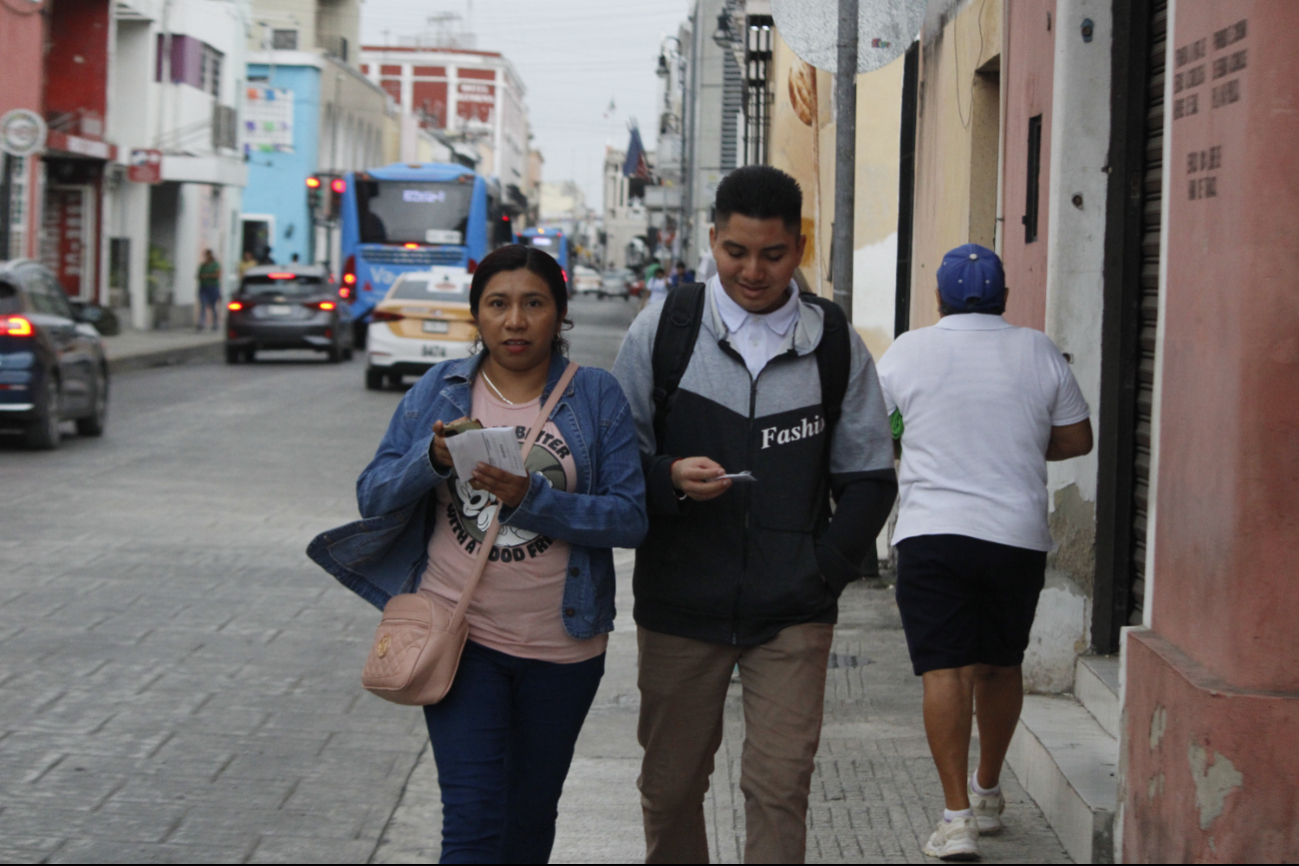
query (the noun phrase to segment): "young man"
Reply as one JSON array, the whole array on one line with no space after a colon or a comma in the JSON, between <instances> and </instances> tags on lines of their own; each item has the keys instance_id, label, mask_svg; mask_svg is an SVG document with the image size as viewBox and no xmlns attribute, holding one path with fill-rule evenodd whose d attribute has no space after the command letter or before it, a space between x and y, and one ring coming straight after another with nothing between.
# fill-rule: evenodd
<instances>
[{"instance_id":1,"label":"young man","mask_svg":"<svg viewBox=\"0 0 1299 866\"><path fill-rule=\"evenodd\" d=\"M857 577L896 496L891 437L872 358L837 306L792 291L791 278L803 255L801 190L791 177L770 167L752 166L733 171L719 186L710 238L718 274L705 284L684 285L635 320L614 367L636 419L647 484L651 531L638 551L634 581L641 702L638 736L645 752L640 783L649 863L701 863L709 860L703 802L722 735L726 692L737 665L744 694L745 732L740 785L746 800L746 862L804 862L808 790L821 728L826 669L840 591Z\"/></svg>"},{"instance_id":2,"label":"young man","mask_svg":"<svg viewBox=\"0 0 1299 866\"><path fill-rule=\"evenodd\" d=\"M880 360L879 375L901 450L901 500L893 541L898 550L897 600L915 673L923 678L925 728L947 801L944 817L922 851L945 860L978 859L978 835L1000 832L1004 801L999 788L1000 770L1023 703L1021 666L1045 573L1046 555L1052 544L1047 521L1046 462L1084 455L1093 447L1088 407L1063 355L1041 331L1011 326L1002 318L1007 294L1001 262L991 250L970 243L948 252L937 273L940 322L900 336ZM976 774L966 777L972 721L976 704L981 754Z\"/></svg>"}]
</instances>

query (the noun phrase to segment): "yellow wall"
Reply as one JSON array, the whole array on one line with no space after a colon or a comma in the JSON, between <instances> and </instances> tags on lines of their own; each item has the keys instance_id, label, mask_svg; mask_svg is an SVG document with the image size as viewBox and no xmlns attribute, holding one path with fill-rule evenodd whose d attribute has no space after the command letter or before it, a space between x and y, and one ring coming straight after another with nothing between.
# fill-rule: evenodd
<instances>
[{"instance_id":1,"label":"yellow wall","mask_svg":"<svg viewBox=\"0 0 1299 866\"><path fill-rule=\"evenodd\" d=\"M996 148L997 137L986 135L987 126L974 117L976 108L989 105L988 99L976 100L978 69L1001 55L1002 0L982 0L965 4L940 33L922 35L920 65L920 94L917 130L911 317L911 328L933 324L938 318L934 294L937 268L945 251L971 240L971 194L972 164L977 178L987 147ZM978 149L973 146L977 133ZM983 209L975 207L976 216Z\"/></svg>"},{"instance_id":2,"label":"yellow wall","mask_svg":"<svg viewBox=\"0 0 1299 866\"><path fill-rule=\"evenodd\" d=\"M854 254L854 323L877 358L892 342L896 276L901 92L904 63L901 58L879 70L858 76ZM811 288L829 298L833 287L828 280L834 210L834 159L836 128L832 103L833 75L812 69L798 59L777 33L774 51L774 99L769 163L793 175L804 189L804 232L809 238L802 269Z\"/></svg>"}]
</instances>

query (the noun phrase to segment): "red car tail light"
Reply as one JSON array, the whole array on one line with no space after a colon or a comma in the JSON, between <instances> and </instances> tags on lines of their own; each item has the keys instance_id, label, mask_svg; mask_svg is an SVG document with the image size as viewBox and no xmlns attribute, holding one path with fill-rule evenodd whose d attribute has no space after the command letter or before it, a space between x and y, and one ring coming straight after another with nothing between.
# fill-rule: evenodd
<instances>
[{"instance_id":1,"label":"red car tail light","mask_svg":"<svg viewBox=\"0 0 1299 866\"><path fill-rule=\"evenodd\" d=\"M271 279L275 280L296 279L297 275L292 273L272 273L267 276Z\"/></svg>"},{"instance_id":2,"label":"red car tail light","mask_svg":"<svg viewBox=\"0 0 1299 866\"><path fill-rule=\"evenodd\" d=\"M227 308L229 311L236 312L240 311L244 308L244 304L238 301L232 301L227 304Z\"/></svg>"},{"instance_id":3,"label":"red car tail light","mask_svg":"<svg viewBox=\"0 0 1299 866\"><path fill-rule=\"evenodd\" d=\"M348 299L351 294L351 289L347 286L341 286L338 291L339 297L343 299Z\"/></svg>"},{"instance_id":4,"label":"red car tail light","mask_svg":"<svg viewBox=\"0 0 1299 866\"><path fill-rule=\"evenodd\" d=\"M14 315L16 316L0 317L0 336L22 337L33 336L34 330L32 323L26 317Z\"/></svg>"},{"instance_id":5,"label":"red car tail light","mask_svg":"<svg viewBox=\"0 0 1299 866\"><path fill-rule=\"evenodd\" d=\"M372 315L372 320L378 322L385 322L398 321L404 319L404 315L398 312L390 310L375 310Z\"/></svg>"},{"instance_id":6,"label":"red car tail light","mask_svg":"<svg viewBox=\"0 0 1299 866\"><path fill-rule=\"evenodd\" d=\"M349 288L354 287L357 281L356 270L356 262L355 255L349 255L345 262L343 269L342 282L345 288Z\"/></svg>"},{"instance_id":7,"label":"red car tail light","mask_svg":"<svg viewBox=\"0 0 1299 866\"><path fill-rule=\"evenodd\" d=\"M316 305L320 310L325 311L331 311L335 309L337 305L333 302L329 301L323 301Z\"/></svg>"}]
</instances>

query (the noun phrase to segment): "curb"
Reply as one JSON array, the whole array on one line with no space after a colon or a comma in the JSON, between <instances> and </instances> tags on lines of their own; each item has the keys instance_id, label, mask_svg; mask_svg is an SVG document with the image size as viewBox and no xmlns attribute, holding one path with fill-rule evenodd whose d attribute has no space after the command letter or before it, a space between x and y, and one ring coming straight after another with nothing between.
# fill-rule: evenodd
<instances>
[{"instance_id":1,"label":"curb","mask_svg":"<svg viewBox=\"0 0 1299 866\"><path fill-rule=\"evenodd\" d=\"M224 354L224 341L218 341L131 354L108 359L109 374L117 374L151 368L180 365L197 360L219 359Z\"/></svg>"}]
</instances>

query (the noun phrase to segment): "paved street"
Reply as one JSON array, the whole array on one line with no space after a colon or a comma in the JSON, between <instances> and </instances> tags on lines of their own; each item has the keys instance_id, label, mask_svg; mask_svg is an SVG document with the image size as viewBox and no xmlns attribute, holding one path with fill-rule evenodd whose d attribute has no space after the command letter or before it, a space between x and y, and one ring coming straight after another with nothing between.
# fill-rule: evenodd
<instances>
[{"instance_id":1,"label":"paved street","mask_svg":"<svg viewBox=\"0 0 1299 866\"><path fill-rule=\"evenodd\" d=\"M363 390L360 362L331 366L307 354L287 354L277 361L231 367L207 361L117 376L108 434L101 440L69 438L57 453L33 453L0 439L0 862L431 862L439 851L436 777L419 711L383 703L360 690L359 674L378 615L308 561L302 552L314 533L355 517L354 480L373 450L401 394ZM809 859L822 862L920 861L919 844L942 808L920 727L918 683L910 675L891 591L857 584L847 594L828 694L826 732L814 781ZM643 859L638 806L634 629L630 619L630 552L619 553L620 613L604 683L583 736L561 810L555 862L635 862ZM717 862L736 862L742 850L743 808L737 785L741 721L733 704L708 806ZM1067 862L1067 858L1037 809L1007 774L1008 834L984 841L985 858L997 862ZM575 303L572 357L581 363L608 366L636 307L619 301Z\"/></svg>"}]
</instances>

